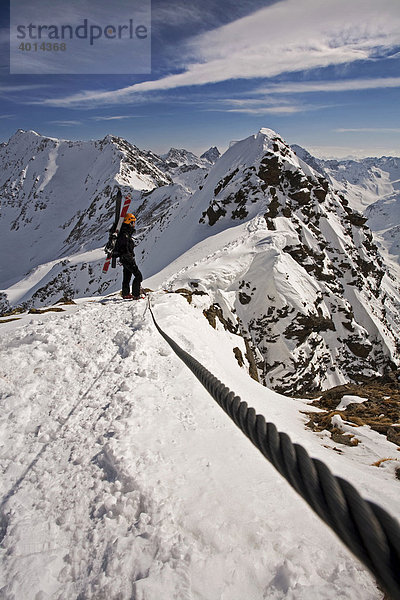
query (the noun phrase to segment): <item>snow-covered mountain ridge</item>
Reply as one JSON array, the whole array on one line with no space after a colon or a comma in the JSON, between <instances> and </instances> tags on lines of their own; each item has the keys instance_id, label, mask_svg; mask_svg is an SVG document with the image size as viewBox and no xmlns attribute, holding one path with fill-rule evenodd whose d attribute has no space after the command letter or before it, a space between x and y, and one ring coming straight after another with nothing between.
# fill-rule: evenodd
<instances>
[{"instance_id":1,"label":"snow-covered mountain ridge","mask_svg":"<svg viewBox=\"0 0 400 600\"><path fill-rule=\"evenodd\" d=\"M382 373L398 365L400 320L398 284L388 273L363 216L352 209L343 191L338 191L324 175L310 167L274 131L263 129L258 133L234 144L213 165L209 164L192 190L181 178L185 166L203 170L186 151L170 151L169 155L176 158L176 167L164 168L165 159L140 150L119 139L108 135L102 142L70 143L91 152L88 160L93 196L98 185L103 191L95 201L80 200L85 208L80 224L76 204L72 212L72 222L62 221L69 235L60 238L59 215L65 209L62 205L55 224L53 216L51 243L29 276L20 281L22 273L4 291L11 302L45 303L65 295L90 295L118 289L120 273L112 272L107 280L102 277L100 239L104 243L113 215L109 192L116 183L133 195L133 209L138 218L137 259L150 287L182 288L206 292L210 309L244 336L256 357L259 378L265 384L286 393L303 393ZM46 144L46 172L40 176L33 193L16 184L11 174L2 195L16 187L30 208L35 197L54 183L62 172L60 150L54 155L56 140L43 141L37 134L28 133L26 156L41 156L37 144ZM35 237L43 221L14 208L14 222L23 224L26 238L25 253L43 243L43 238ZM10 157L6 166L19 176L24 160ZM17 239L10 227L8 249L13 253ZM49 204L45 204L42 214L49 216ZM28 158L30 179L35 174ZM172 169L180 169L175 180ZM60 184L57 190L62 199Z\"/></svg>"}]
</instances>

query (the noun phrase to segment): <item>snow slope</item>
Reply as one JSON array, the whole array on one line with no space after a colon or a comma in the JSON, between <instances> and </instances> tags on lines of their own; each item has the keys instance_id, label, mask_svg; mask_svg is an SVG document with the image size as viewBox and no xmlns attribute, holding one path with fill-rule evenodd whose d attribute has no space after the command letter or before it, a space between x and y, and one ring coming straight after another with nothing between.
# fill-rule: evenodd
<instances>
[{"instance_id":1,"label":"snow slope","mask_svg":"<svg viewBox=\"0 0 400 600\"><path fill-rule=\"evenodd\" d=\"M369 575L238 430L165 343L154 328L145 301L130 303L111 296L82 302L62 314L27 315L23 320L2 325L0 368L1 417L0 424L2 527L0 594L4 600L128 599L225 600L320 600L345 599L382 600L383 596ZM235 346L244 351L244 341L218 324L216 330L209 326L200 309L204 296L194 296L191 306L181 295L160 292L150 295L157 321L173 338L250 404L314 455L327 462L335 473L350 480L366 498L373 499L399 518L398 487L394 474L398 452L396 446L366 427L352 429L360 440L359 446L337 448L326 431L316 434L305 428L307 403L275 394L249 378L245 367L239 367L232 351ZM391 458L378 467L371 465L383 457Z\"/></svg>"},{"instance_id":2,"label":"snow slope","mask_svg":"<svg viewBox=\"0 0 400 600\"><path fill-rule=\"evenodd\" d=\"M324 160L315 158L299 145L291 146L298 156L313 168L329 179L333 186L346 196L352 207L361 212L367 217L369 226L374 233L377 241L382 249L395 257L396 261L400 263L400 157L392 157L368 158L356 160Z\"/></svg>"},{"instance_id":3,"label":"snow slope","mask_svg":"<svg viewBox=\"0 0 400 600\"><path fill-rule=\"evenodd\" d=\"M341 187L356 208L361 211L378 200L390 197L394 194L399 193L400 187L400 158L396 157L383 157L379 158L369 158L357 160L333 161L324 161L324 170L332 179L335 184Z\"/></svg>"}]
</instances>

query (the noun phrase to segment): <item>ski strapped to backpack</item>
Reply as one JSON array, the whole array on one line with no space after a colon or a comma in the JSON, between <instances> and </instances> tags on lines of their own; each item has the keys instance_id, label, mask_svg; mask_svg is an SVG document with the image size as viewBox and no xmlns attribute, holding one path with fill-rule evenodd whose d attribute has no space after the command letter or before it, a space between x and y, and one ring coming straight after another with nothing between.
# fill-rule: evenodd
<instances>
[{"instance_id":1,"label":"ski strapped to backpack","mask_svg":"<svg viewBox=\"0 0 400 600\"><path fill-rule=\"evenodd\" d=\"M122 195L120 188L117 188L117 192L115 196L115 214L114 223L111 229L110 234L114 233L118 226L118 223L121 211ZM112 256L111 265L112 268L116 268L117 260L115 256Z\"/></svg>"},{"instance_id":2,"label":"ski strapped to backpack","mask_svg":"<svg viewBox=\"0 0 400 600\"><path fill-rule=\"evenodd\" d=\"M118 189L116 196L116 218L110 234L109 240L105 248L105 252L107 253L107 257L104 263L102 271L103 273L107 273L112 260L112 266L115 267L116 266L116 262L113 256L112 256L118 235L125 217L128 211L131 202L131 198L130 194L125 196L125 200L123 204L121 210L122 198L121 191Z\"/></svg>"}]
</instances>

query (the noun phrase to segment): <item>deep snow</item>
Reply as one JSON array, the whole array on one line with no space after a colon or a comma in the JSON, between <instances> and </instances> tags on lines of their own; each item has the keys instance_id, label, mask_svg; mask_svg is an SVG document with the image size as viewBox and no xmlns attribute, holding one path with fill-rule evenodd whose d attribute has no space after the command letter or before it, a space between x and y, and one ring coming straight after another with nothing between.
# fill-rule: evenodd
<instances>
[{"instance_id":1,"label":"deep snow","mask_svg":"<svg viewBox=\"0 0 400 600\"><path fill-rule=\"evenodd\" d=\"M4 600L85 599L189 600L348 599L378 600L384 598L371 577L226 416L154 329L145 300L130 303L111 296L83 301L60 314L26 315L19 321L2 324L0 364L1 417L0 432L2 497L12 492L2 509L5 532L1 553L0 595ZM235 360L232 349L236 345L244 352L244 340L225 331L220 324L215 331L201 313L203 297L195 297L192 306L179 294L151 293L154 314L165 331L245 400L314 455L329 464L333 472L351 481L361 493L399 517L398 485L393 472L398 458L397 447L367 427L349 428L361 442L357 447L336 447L327 432L317 434L305 428L307 403L278 395L253 381ZM382 458L392 458L377 467L372 464Z\"/></svg>"}]
</instances>

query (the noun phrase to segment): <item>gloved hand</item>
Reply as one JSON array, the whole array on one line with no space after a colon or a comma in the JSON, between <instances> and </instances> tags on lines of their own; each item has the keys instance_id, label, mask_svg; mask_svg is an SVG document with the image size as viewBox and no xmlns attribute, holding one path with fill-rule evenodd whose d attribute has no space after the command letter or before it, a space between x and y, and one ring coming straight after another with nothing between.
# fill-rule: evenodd
<instances>
[{"instance_id":1,"label":"gloved hand","mask_svg":"<svg viewBox=\"0 0 400 600\"><path fill-rule=\"evenodd\" d=\"M111 254L113 251L117 237L118 236L114 233L109 235L109 239L104 249L105 253L107 254Z\"/></svg>"}]
</instances>

